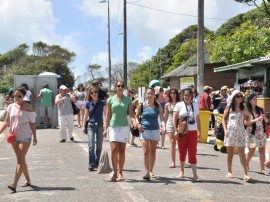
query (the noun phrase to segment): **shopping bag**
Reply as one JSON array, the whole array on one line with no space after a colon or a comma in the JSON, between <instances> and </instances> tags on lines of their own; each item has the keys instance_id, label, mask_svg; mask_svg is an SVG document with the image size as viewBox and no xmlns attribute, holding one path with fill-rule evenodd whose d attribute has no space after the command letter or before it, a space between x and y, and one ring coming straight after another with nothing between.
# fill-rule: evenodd
<instances>
[{"instance_id":1,"label":"shopping bag","mask_svg":"<svg viewBox=\"0 0 270 202\"><path fill-rule=\"evenodd\" d=\"M101 154L99 164L97 171L98 174L107 174L112 172L112 167L111 169L109 157L106 146L106 142L103 143L103 148Z\"/></svg>"}]
</instances>

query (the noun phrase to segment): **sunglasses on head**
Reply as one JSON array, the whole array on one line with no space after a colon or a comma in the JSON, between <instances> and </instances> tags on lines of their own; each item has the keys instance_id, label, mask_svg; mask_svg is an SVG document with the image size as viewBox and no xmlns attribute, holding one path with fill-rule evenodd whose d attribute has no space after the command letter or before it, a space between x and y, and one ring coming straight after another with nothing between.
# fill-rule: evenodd
<instances>
[{"instance_id":1,"label":"sunglasses on head","mask_svg":"<svg viewBox=\"0 0 270 202\"><path fill-rule=\"evenodd\" d=\"M235 95L235 98L243 98L243 95Z\"/></svg>"},{"instance_id":2,"label":"sunglasses on head","mask_svg":"<svg viewBox=\"0 0 270 202\"><path fill-rule=\"evenodd\" d=\"M126 86L124 85L117 85L118 88L121 88L119 87L123 88Z\"/></svg>"},{"instance_id":3,"label":"sunglasses on head","mask_svg":"<svg viewBox=\"0 0 270 202\"><path fill-rule=\"evenodd\" d=\"M22 97L22 95L14 95L15 98L17 98L21 99Z\"/></svg>"},{"instance_id":4,"label":"sunglasses on head","mask_svg":"<svg viewBox=\"0 0 270 202\"><path fill-rule=\"evenodd\" d=\"M90 94L97 94L99 92L97 91L92 91L94 92L90 92Z\"/></svg>"}]
</instances>

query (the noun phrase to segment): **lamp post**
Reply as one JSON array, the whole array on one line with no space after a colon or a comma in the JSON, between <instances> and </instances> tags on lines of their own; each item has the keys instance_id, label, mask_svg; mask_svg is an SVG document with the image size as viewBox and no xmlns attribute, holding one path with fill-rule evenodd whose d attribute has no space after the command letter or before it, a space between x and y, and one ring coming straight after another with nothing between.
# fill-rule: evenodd
<instances>
[{"instance_id":1,"label":"lamp post","mask_svg":"<svg viewBox=\"0 0 270 202\"><path fill-rule=\"evenodd\" d=\"M108 58L109 74L109 92L111 92L111 82L112 84L111 79L111 55L110 40L110 17L109 0L103 0L99 2L102 3L106 3L107 1L108 5Z\"/></svg>"}]
</instances>

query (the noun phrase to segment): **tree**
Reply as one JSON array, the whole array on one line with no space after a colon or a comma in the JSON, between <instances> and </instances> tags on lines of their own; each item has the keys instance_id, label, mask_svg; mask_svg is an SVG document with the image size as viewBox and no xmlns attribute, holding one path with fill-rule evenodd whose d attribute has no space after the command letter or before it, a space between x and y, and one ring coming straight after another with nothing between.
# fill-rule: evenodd
<instances>
[{"instance_id":1,"label":"tree","mask_svg":"<svg viewBox=\"0 0 270 202\"><path fill-rule=\"evenodd\" d=\"M269 53L270 35L270 28L259 28L258 26L251 24L249 20L248 22L242 24L240 28L236 30L233 34L228 34L225 36L219 36L211 42L211 47L209 50L211 54L211 60L220 59L225 60L227 64L232 64L242 62L259 57L265 56Z\"/></svg>"},{"instance_id":2,"label":"tree","mask_svg":"<svg viewBox=\"0 0 270 202\"><path fill-rule=\"evenodd\" d=\"M270 18L270 0L262 0L262 3L260 7L257 2L259 1L257 0L234 0L240 3L244 3L250 6L256 6L259 10Z\"/></svg>"},{"instance_id":3,"label":"tree","mask_svg":"<svg viewBox=\"0 0 270 202\"><path fill-rule=\"evenodd\" d=\"M13 84L14 75L37 75L45 71L50 71L60 75L62 77L59 82L68 86L71 87L74 85L74 76L72 72L68 66L70 62L74 61L75 53L69 51L57 45L53 45L51 46L42 42L33 43L33 55L28 55L29 46L25 44L20 45L14 49L0 56L0 85L3 90L1 91L7 91Z\"/></svg>"}]
</instances>

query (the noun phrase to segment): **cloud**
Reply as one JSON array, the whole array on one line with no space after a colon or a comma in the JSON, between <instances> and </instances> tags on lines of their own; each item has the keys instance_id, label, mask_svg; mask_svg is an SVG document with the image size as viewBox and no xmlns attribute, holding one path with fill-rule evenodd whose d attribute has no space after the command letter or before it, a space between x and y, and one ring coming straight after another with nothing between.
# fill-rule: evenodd
<instances>
[{"instance_id":1,"label":"cloud","mask_svg":"<svg viewBox=\"0 0 270 202\"><path fill-rule=\"evenodd\" d=\"M96 55L92 56L91 63L94 64L98 64L102 66L108 66L108 53L106 52L100 52Z\"/></svg>"},{"instance_id":2,"label":"cloud","mask_svg":"<svg viewBox=\"0 0 270 202\"><path fill-rule=\"evenodd\" d=\"M151 51L151 47L147 46L143 47L142 47L141 51L138 53L138 57L143 61L147 60L151 58L151 53L152 55Z\"/></svg>"},{"instance_id":3,"label":"cloud","mask_svg":"<svg viewBox=\"0 0 270 202\"><path fill-rule=\"evenodd\" d=\"M0 39L6 39L1 41L1 47L0 51L4 52L16 47L17 46L22 43L26 43L30 45L34 42L40 40L45 41L50 41L50 39L54 38L54 30L57 23L57 19L53 15L52 6L51 2L44 0L19 0L21 1L13 0L2 0L0 4L0 20L1 24L0 33Z\"/></svg>"}]
</instances>

